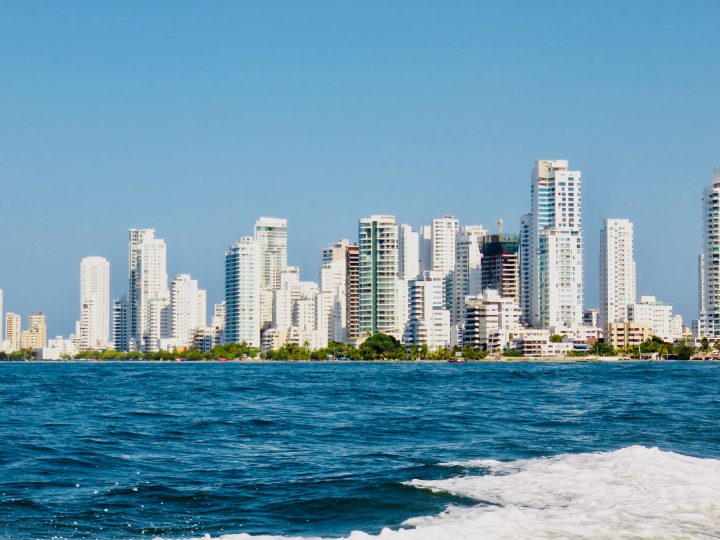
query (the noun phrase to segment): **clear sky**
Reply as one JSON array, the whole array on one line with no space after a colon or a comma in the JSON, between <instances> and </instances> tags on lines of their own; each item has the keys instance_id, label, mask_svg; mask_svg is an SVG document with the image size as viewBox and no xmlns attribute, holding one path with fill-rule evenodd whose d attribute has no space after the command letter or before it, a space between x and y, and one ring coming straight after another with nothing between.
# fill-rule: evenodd
<instances>
[{"instance_id":1,"label":"clear sky","mask_svg":"<svg viewBox=\"0 0 720 540\"><path fill-rule=\"evenodd\" d=\"M190 273L208 290L209 304L222 300L223 254L228 244L249 233L258 215L289 219L289 259L307 279L316 279L322 246L342 237L355 238L357 218L373 213L391 213L416 227L449 212L465 223L491 227L502 217L511 232L529 207L529 174L535 159L569 159L571 167L583 170L586 249L586 305L597 304L599 231L604 217L625 217L635 221L638 291L672 303L686 319L697 316L697 255L701 248L700 194L720 161L720 2L702 1L380 1L46 2L5 0L0 6L0 283L7 308L26 317L33 309L47 312L50 335L72 332L79 310L79 266L82 256L102 255L110 258L113 297L127 289L127 228L152 227L167 241L169 274Z\"/></svg>"}]
</instances>

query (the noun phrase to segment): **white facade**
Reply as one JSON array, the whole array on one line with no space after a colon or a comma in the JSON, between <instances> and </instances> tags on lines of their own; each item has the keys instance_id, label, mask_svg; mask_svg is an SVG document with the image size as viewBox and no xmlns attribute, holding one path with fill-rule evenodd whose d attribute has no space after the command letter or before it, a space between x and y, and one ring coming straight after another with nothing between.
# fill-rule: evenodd
<instances>
[{"instance_id":1,"label":"white facade","mask_svg":"<svg viewBox=\"0 0 720 540\"><path fill-rule=\"evenodd\" d=\"M254 236L258 246L260 261L261 293L261 326L266 329L272 321L272 312L273 292L280 287L280 275L287 266L287 219L261 217L255 222Z\"/></svg>"},{"instance_id":2,"label":"white facade","mask_svg":"<svg viewBox=\"0 0 720 540\"><path fill-rule=\"evenodd\" d=\"M432 238L432 226L428 225L420 226L418 233L419 235L419 275L426 271L432 270L433 245Z\"/></svg>"},{"instance_id":3,"label":"white facade","mask_svg":"<svg viewBox=\"0 0 720 540\"><path fill-rule=\"evenodd\" d=\"M412 230L411 226L407 224L399 225L399 272L400 278L408 281L417 278L420 274L420 234Z\"/></svg>"},{"instance_id":4,"label":"white facade","mask_svg":"<svg viewBox=\"0 0 720 540\"><path fill-rule=\"evenodd\" d=\"M261 262L259 245L253 237L243 237L229 248L225 255L225 326L224 339L226 343L245 343L250 346L259 347L261 322L260 303L261 277Z\"/></svg>"},{"instance_id":5,"label":"white facade","mask_svg":"<svg viewBox=\"0 0 720 540\"><path fill-rule=\"evenodd\" d=\"M628 306L636 302L636 265L634 257L634 238L633 223L626 219L606 219L601 233L600 246L600 299L599 322L600 327L604 329L611 323L619 323L626 322Z\"/></svg>"},{"instance_id":6,"label":"white facade","mask_svg":"<svg viewBox=\"0 0 720 540\"><path fill-rule=\"evenodd\" d=\"M465 300L468 296L482 294L482 260L481 243L482 235L474 234L468 234L464 227L463 233L458 236L456 242L456 251L455 266L450 282L452 298L451 303L451 324L457 327L461 335L465 311Z\"/></svg>"},{"instance_id":7,"label":"white facade","mask_svg":"<svg viewBox=\"0 0 720 540\"><path fill-rule=\"evenodd\" d=\"M513 298L501 296L498 291L489 289L479 295L466 298L465 304L466 314L465 332L463 338L463 344L475 347L481 347L492 353L500 352L506 349L517 334L522 328L520 324L521 310Z\"/></svg>"},{"instance_id":8,"label":"white facade","mask_svg":"<svg viewBox=\"0 0 720 540\"><path fill-rule=\"evenodd\" d=\"M700 337L720 338L720 169L715 169L711 186L705 189L703 195L703 255L702 259L703 267L701 272L700 287L702 296L699 329Z\"/></svg>"},{"instance_id":9,"label":"white facade","mask_svg":"<svg viewBox=\"0 0 720 540\"><path fill-rule=\"evenodd\" d=\"M207 324L207 308L206 291L199 288L197 280L192 279L189 274L179 274L173 280L171 286L171 335L177 342L179 347L191 347L196 330L205 328Z\"/></svg>"},{"instance_id":10,"label":"white facade","mask_svg":"<svg viewBox=\"0 0 720 540\"><path fill-rule=\"evenodd\" d=\"M456 239L459 229L459 222L454 216L444 216L433 219L432 224L432 270L447 275L455 269L455 253Z\"/></svg>"},{"instance_id":11,"label":"white facade","mask_svg":"<svg viewBox=\"0 0 720 540\"><path fill-rule=\"evenodd\" d=\"M408 321L404 337L405 344L426 345L430 350L450 346L451 340L450 311L445 309L444 284L445 276L440 272L428 271L423 273L422 277L409 281L408 294Z\"/></svg>"},{"instance_id":12,"label":"white facade","mask_svg":"<svg viewBox=\"0 0 720 540\"><path fill-rule=\"evenodd\" d=\"M328 341L343 342L347 341L347 302L346 281L347 275L346 266L346 254L350 244L348 240L344 239L323 250L322 266L320 272L321 304L321 326L318 330L326 332Z\"/></svg>"},{"instance_id":13,"label":"white facade","mask_svg":"<svg viewBox=\"0 0 720 540\"><path fill-rule=\"evenodd\" d=\"M110 343L110 263L105 257L86 257L81 261L80 270L80 316L78 337L81 349L86 350L109 348Z\"/></svg>"},{"instance_id":14,"label":"white facade","mask_svg":"<svg viewBox=\"0 0 720 540\"><path fill-rule=\"evenodd\" d=\"M155 238L155 229L131 229L129 236L129 293L128 303L129 349L140 348L147 351L158 350L160 338L168 337L167 313L162 313L170 304L166 258L166 245L164 240Z\"/></svg>"},{"instance_id":15,"label":"white facade","mask_svg":"<svg viewBox=\"0 0 720 540\"><path fill-rule=\"evenodd\" d=\"M569 170L568 161L562 160L553 161L541 160L536 162L531 179L531 224L529 232L530 240L530 316L532 325L538 328L565 326L574 327L582 325L583 303L583 243L581 213L581 172Z\"/></svg>"},{"instance_id":16,"label":"white facade","mask_svg":"<svg viewBox=\"0 0 720 540\"><path fill-rule=\"evenodd\" d=\"M263 340L263 347L273 348L286 343L291 343L316 349L326 347L328 343L328 335L324 323L323 307L321 291L317 283L300 281L298 267L288 267L281 274L281 283L280 288L274 292L274 308L273 325L267 332L268 338Z\"/></svg>"},{"instance_id":17,"label":"white facade","mask_svg":"<svg viewBox=\"0 0 720 540\"><path fill-rule=\"evenodd\" d=\"M639 302L630 304L627 308L628 321L641 324L648 324L652 329L652 334L661 338L665 341L671 342L677 339L681 339L683 335L682 326L683 328L682 319L673 316L672 311L672 305L658 301L655 296L641 296Z\"/></svg>"}]
</instances>

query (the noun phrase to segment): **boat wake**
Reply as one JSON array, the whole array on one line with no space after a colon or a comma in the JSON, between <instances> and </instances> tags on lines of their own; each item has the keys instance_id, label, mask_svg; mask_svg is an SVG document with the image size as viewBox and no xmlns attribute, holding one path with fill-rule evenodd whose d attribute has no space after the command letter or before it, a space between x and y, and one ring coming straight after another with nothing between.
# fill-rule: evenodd
<instances>
[{"instance_id":1,"label":"boat wake","mask_svg":"<svg viewBox=\"0 0 720 540\"><path fill-rule=\"evenodd\" d=\"M469 507L451 506L439 515L413 518L404 523L405 528L397 530L385 529L376 536L354 531L347 539L352 540L373 539L446 540L531 537L536 538L649 538L720 538L720 460L696 458L652 448L634 446L611 452L561 455L556 457L504 462L486 460L447 463L442 465L466 468L466 475L442 480L412 480L406 484L417 488L450 493L477 501L477 505ZM221 540L288 540L292 537L236 535L222 535Z\"/></svg>"}]
</instances>

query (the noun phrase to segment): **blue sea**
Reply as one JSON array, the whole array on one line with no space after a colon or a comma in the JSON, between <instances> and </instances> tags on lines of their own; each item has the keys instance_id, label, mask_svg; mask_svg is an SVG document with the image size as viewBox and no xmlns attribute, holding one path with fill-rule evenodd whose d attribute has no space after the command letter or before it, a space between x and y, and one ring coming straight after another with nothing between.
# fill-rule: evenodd
<instances>
[{"instance_id":1,"label":"blue sea","mask_svg":"<svg viewBox=\"0 0 720 540\"><path fill-rule=\"evenodd\" d=\"M714 538L720 537L720 363L480 363L474 364L324 363L220 364L0 363L0 538L224 538L399 538L406 539L683 537Z\"/></svg>"}]
</instances>

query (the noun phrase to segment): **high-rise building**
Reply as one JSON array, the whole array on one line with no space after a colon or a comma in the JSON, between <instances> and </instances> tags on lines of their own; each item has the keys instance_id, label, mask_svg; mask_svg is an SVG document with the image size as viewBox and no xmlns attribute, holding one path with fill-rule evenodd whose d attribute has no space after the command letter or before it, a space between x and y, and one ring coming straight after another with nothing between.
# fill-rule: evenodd
<instances>
[{"instance_id":1,"label":"high-rise building","mask_svg":"<svg viewBox=\"0 0 720 540\"><path fill-rule=\"evenodd\" d=\"M583 279L583 243L581 213L581 172L569 170L568 160L538 160L535 165L531 179L531 226L529 231L531 252L530 257L530 270L532 278L530 285L530 313L532 325L539 328L577 327L582 325L584 284Z\"/></svg>"},{"instance_id":2,"label":"high-rise building","mask_svg":"<svg viewBox=\"0 0 720 540\"><path fill-rule=\"evenodd\" d=\"M129 319L129 307L127 295L123 295L120 299L113 299L112 314L113 345L116 350L123 351L130 351Z\"/></svg>"},{"instance_id":3,"label":"high-rise building","mask_svg":"<svg viewBox=\"0 0 720 540\"><path fill-rule=\"evenodd\" d=\"M21 317L17 314L8 311L5 316L6 339L9 343L9 352L13 352L18 351L21 347Z\"/></svg>"},{"instance_id":4,"label":"high-rise building","mask_svg":"<svg viewBox=\"0 0 720 540\"><path fill-rule=\"evenodd\" d=\"M408 280L414 279L420 275L420 235L417 231L413 231L411 226L407 224L399 225L399 274L401 279Z\"/></svg>"},{"instance_id":5,"label":"high-rise building","mask_svg":"<svg viewBox=\"0 0 720 540\"><path fill-rule=\"evenodd\" d=\"M432 224L432 270L447 275L454 270L455 264L455 253L456 239L459 229L459 222L455 217L447 215L433 219Z\"/></svg>"},{"instance_id":6,"label":"high-rise building","mask_svg":"<svg viewBox=\"0 0 720 540\"><path fill-rule=\"evenodd\" d=\"M346 329L347 343L355 343L360 339L359 326L359 250L357 245L352 245L347 247L346 256Z\"/></svg>"},{"instance_id":7,"label":"high-rise building","mask_svg":"<svg viewBox=\"0 0 720 540\"><path fill-rule=\"evenodd\" d=\"M420 227L418 232L419 236L419 255L420 263L419 272L420 274L426 271L429 271L433 269L433 253L432 230L432 225L425 225Z\"/></svg>"},{"instance_id":8,"label":"high-rise building","mask_svg":"<svg viewBox=\"0 0 720 540\"><path fill-rule=\"evenodd\" d=\"M358 240L359 256L358 292L359 306L359 337L363 339L380 332L388 334L400 339L401 335L399 311L400 307L397 301L397 295L399 263L398 228L394 216L375 215L359 220L359 236Z\"/></svg>"},{"instance_id":9,"label":"high-rise building","mask_svg":"<svg viewBox=\"0 0 720 540\"><path fill-rule=\"evenodd\" d=\"M610 323L621 323L628 321L628 306L636 302L636 265L634 257L634 240L633 223L626 219L606 219L601 233L600 244L600 299L599 324L604 331Z\"/></svg>"},{"instance_id":10,"label":"high-rise building","mask_svg":"<svg viewBox=\"0 0 720 540\"><path fill-rule=\"evenodd\" d=\"M178 347L191 347L195 329L205 329L207 322L206 291L199 288L197 280L192 279L189 274L179 274L173 280L171 286L171 334Z\"/></svg>"},{"instance_id":11,"label":"high-rise building","mask_svg":"<svg viewBox=\"0 0 720 540\"><path fill-rule=\"evenodd\" d=\"M326 347L328 343L327 330L324 326L323 321L320 290L316 282L300 281L299 267L288 267L281 274L281 282L280 287L274 294L273 325L263 337L263 347L267 349L279 347L287 343L291 343L316 349Z\"/></svg>"},{"instance_id":12,"label":"high-rise building","mask_svg":"<svg viewBox=\"0 0 720 540\"><path fill-rule=\"evenodd\" d=\"M455 343L461 340L465 311L465 300L468 296L481 294L483 289L482 276L482 262L481 243L484 235L475 234L463 228L462 232L457 236L455 248L455 264L449 281L451 298L449 304L446 300L446 306L450 306L451 322L455 330Z\"/></svg>"},{"instance_id":13,"label":"high-rise building","mask_svg":"<svg viewBox=\"0 0 720 540\"><path fill-rule=\"evenodd\" d=\"M320 330L325 332L329 341L342 342L347 341L347 262L347 252L350 245L348 240L344 239L323 250L320 277L321 302L322 306L321 315L321 326Z\"/></svg>"},{"instance_id":14,"label":"high-rise building","mask_svg":"<svg viewBox=\"0 0 720 540\"><path fill-rule=\"evenodd\" d=\"M214 309L211 324L214 334L214 342L218 344L223 342L223 338L225 326L226 310L226 306L225 301L214 305Z\"/></svg>"},{"instance_id":15,"label":"high-rise building","mask_svg":"<svg viewBox=\"0 0 720 540\"><path fill-rule=\"evenodd\" d=\"M531 324L532 319L531 314L532 281L533 277L532 270L532 214L526 214L521 217L520 228L519 267L520 280L519 285L519 290L521 313L521 322L527 325Z\"/></svg>"},{"instance_id":16,"label":"high-rise building","mask_svg":"<svg viewBox=\"0 0 720 540\"><path fill-rule=\"evenodd\" d=\"M261 322L260 303L261 277L261 261L259 243L252 237L243 237L229 248L225 255L225 326L224 339L226 343L243 343L255 347L260 347L260 332Z\"/></svg>"},{"instance_id":17,"label":"high-rise building","mask_svg":"<svg viewBox=\"0 0 720 540\"><path fill-rule=\"evenodd\" d=\"M482 256L482 279L483 289L497 290L502 298L510 298L519 306L520 300L520 285L519 254L520 240L518 235L508 235L498 234L488 236L481 246Z\"/></svg>"},{"instance_id":18,"label":"high-rise building","mask_svg":"<svg viewBox=\"0 0 720 540\"><path fill-rule=\"evenodd\" d=\"M702 259L703 267L701 272L700 289L703 293L703 300L700 307L705 309L700 313L699 331L701 337L720 338L720 169L715 169L712 184L703 191L703 255Z\"/></svg>"},{"instance_id":19,"label":"high-rise building","mask_svg":"<svg viewBox=\"0 0 720 540\"><path fill-rule=\"evenodd\" d=\"M4 300L4 296L3 291L4 290L0 289L0 345L1 345L5 338L4 327L3 306Z\"/></svg>"},{"instance_id":20,"label":"high-rise building","mask_svg":"<svg viewBox=\"0 0 720 540\"><path fill-rule=\"evenodd\" d=\"M158 350L159 340L167 336L170 304L166 257L166 245L164 240L155 238L155 229L129 229L129 278L128 309L129 349Z\"/></svg>"},{"instance_id":21,"label":"high-rise building","mask_svg":"<svg viewBox=\"0 0 720 540\"><path fill-rule=\"evenodd\" d=\"M441 272L428 271L423 273L422 277L410 280L408 291L408 321L404 336L405 344L426 345L431 350L451 345L451 336L450 311L445 308L444 287L445 276Z\"/></svg>"},{"instance_id":22,"label":"high-rise building","mask_svg":"<svg viewBox=\"0 0 720 540\"><path fill-rule=\"evenodd\" d=\"M20 339L21 343L20 346L24 349L41 349L46 346L47 338L47 332L45 316L42 312L32 312L28 318L28 328L21 333Z\"/></svg>"},{"instance_id":23,"label":"high-rise building","mask_svg":"<svg viewBox=\"0 0 720 540\"><path fill-rule=\"evenodd\" d=\"M106 258L94 256L82 258L80 269L80 315L78 339L82 350L104 349L110 346L110 264Z\"/></svg>"},{"instance_id":24,"label":"high-rise building","mask_svg":"<svg viewBox=\"0 0 720 540\"><path fill-rule=\"evenodd\" d=\"M261 217L255 222L254 236L258 246L260 261L261 293L260 299L261 307L261 325L263 329L268 328L272 321L272 312L273 294L280 286L280 275L287 266L287 219Z\"/></svg>"}]
</instances>

